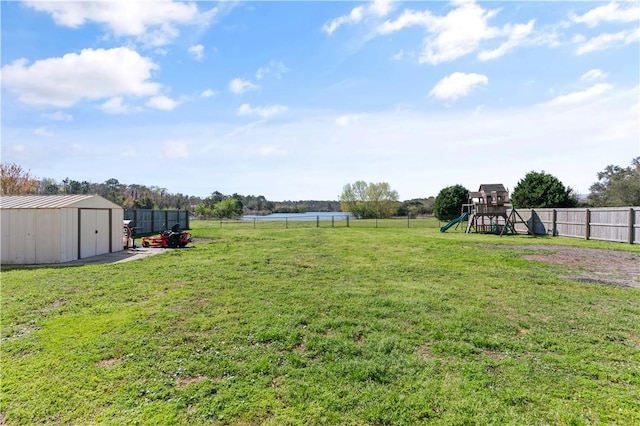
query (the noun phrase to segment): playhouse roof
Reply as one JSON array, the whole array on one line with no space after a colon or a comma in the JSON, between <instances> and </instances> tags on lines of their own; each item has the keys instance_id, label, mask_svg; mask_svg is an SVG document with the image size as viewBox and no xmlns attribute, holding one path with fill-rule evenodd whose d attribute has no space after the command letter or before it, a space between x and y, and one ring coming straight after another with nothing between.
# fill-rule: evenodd
<instances>
[{"instance_id":1,"label":"playhouse roof","mask_svg":"<svg viewBox=\"0 0 640 426\"><path fill-rule=\"evenodd\" d=\"M491 193L492 192L507 192L507 191L503 185L504 184L481 184L479 190L479 192Z\"/></svg>"}]
</instances>

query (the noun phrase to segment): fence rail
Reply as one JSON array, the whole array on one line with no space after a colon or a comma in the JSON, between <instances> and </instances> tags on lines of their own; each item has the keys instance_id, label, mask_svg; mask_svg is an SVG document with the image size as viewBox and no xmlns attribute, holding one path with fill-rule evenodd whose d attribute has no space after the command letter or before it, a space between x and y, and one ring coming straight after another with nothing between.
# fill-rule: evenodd
<instances>
[{"instance_id":1,"label":"fence rail","mask_svg":"<svg viewBox=\"0 0 640 426\"><path fill-rule=\"evenodd\" d=\"M212 223L216 223L220 227L237 226L241 226L249 228L283 228L287 229L304 228L417 228L430 228L439 229L440 223L434 217L406 218L374 219L356 219L349 215L319 215L302 219L298 216L288 216L284 215L273 218L266 217L234 220L222 219L218 219L208 220Z\"/></svg>"},{"instance_id":2,"label":"fence rail","mask_svg":"<svg viewBox=\"0 0 640 426\"><path fill-rule=\"evenodd\" d=\"M618 207L614 208L581 208L517 210L518 212L536 234L570 237L635 244L640 244L640 207ZM517 224L515 229L519 232L527 232L525 224Z\"/></svg>"},{"instance_id":3,"label":"fence rail","mask_svg":"<svg viewBox=\"0 0 640 426\"><path fill-rule=\"evenodd\" d=\"M175 224L179 224L180 229L189 229L189 212L186 210L162 210L140 209L126 209L124 212L124 220L131 220L134 227L138 235L157 233L166 230L171 229Z\"/></svg>"}]
</instances>

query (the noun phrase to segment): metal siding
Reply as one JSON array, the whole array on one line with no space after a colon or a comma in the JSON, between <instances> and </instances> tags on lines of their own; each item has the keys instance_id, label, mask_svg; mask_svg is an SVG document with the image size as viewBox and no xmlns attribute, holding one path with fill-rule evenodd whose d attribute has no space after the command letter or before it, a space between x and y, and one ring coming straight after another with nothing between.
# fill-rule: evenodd
<instances>
[{"instance_id":1,"label":"metal siding","mask_svg":"<svg viewBox=\"0 0 640 426\"><path fill-rule=\"evenodd\" d=\"M19 209L15 218L15 226L12 222L13 230L12 228L11 246L10 251L12 260L16 263L21 264L34 264L36 259L35 253L36 249L35 222L35 212L31 209Z\"/></svg>"},{"instance_id":2,"label":"metal siding","mask_svg":"<svg viewBox=\"0 0 640 426\"><path fill-rule=\"evenodd\" d=\"M10 263L11 256L10 258L11 251L10 251L12 235L12 218L15 212L7 210L2 210L4 211L0 211L1 225L0 232L1 237L0 238L1 247L0 248L1 259L1 263Z\"/></svg>"},{"instance_id":3,"label":"metal siding","mask_svg":"<svg viewBox=\"0 0 640 426\"><path fill-rule=\"evenodd\" d=\"M60 223L60 249L61 251L60 262L66 262L76 260L78 251L77 244L78 239L77 232L77 225L78 209L64 208L60 210L61 214Z\"/></svg>"},{"instance_id":4,"label":"metal siding","mask_svg":"<svg viewBox=\"0 0 640 426\"><path fill-rule=\"evenodd\" d=\"M34 224L35 236L35 264L50 263L58 263L61 261L60 250L60 241L61 237L60 230L60 209L35 209L33 211L35 220Z\"/></svg>"},{"instance_id":5,"label":"metal siding","mask_svg":"<svg viewBox=\"0 0 640 426\"><path fill-rule=\"evenodd\" d=\"M79 258L83 258L95 256L96 252L96 237L95 239L96 223L97 217L94 210L84 209L79 209L79 219L80 223L79 228L80 232L79 237L80 250L79 254Z\"/></svg>"},{"instance_id":6,"label":"metal siding","mask_svg":"<svg viewBox=\"0 0 640 426\"><path fill-rule=\"evenodd\" d=\"M113 209L111 212L111 224L112 222L111 237L112 241L111 246L111 250L115 252L123 250L123 230L124 210L120 209Z\"/></svg>"},{"instance_id":7,"label":"metal siding","mask_svg":"<svg viewBox=\"0 0 640 426\"><path fill-rule=\"evenodd\" d=\"M20 209L33 208L44 209L69 207L84 208L97 208L120 209L121 207L102 197L94 195L79 194L81 195L30 195L4 196L0 197L0 209Z\"/></svg>"},{"instance_id":8,"label":"metal siding","mask_svg":"<svg viewBox=\"0 0 640 426\"><path fill-rule=\"evenodd\" d=\"M78 259L80 253L84 250L83 257L122 250L122 223L124 211L121 207L99 196L87 195L75 196L0 196L1 236L1 263L8 264L62 263ZM81 218L79 207L92 212L84 217L91 229L90 240L80 244L81 235L78 222ZM24 209L18 206L31 206Z\"/></svg>"},{"instance_id":9,"label":"metal siding","mask_svg":"<svg viewBox=\"0 0 640 426\"><path fill-rule=\"evenodd\" d=\"M96 255L102 254L110 252L110 243L111 239L109 214L109 210L96 210L96 230L99 231L95 234L96 238Z\"/></svg>"}]
</instances>

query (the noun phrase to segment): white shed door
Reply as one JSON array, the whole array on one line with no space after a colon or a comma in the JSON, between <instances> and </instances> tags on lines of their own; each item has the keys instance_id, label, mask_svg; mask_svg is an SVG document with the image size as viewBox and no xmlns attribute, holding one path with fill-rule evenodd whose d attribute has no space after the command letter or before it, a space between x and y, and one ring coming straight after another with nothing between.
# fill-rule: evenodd
<instances>
[{"instance_id":1,"label":"white shed door","mask_svg":"<svg viewBox=\"0 0 640 426\"><path fill-rule=\"evenodd\" d=\"M109 247L110 236L109 227L109 210L80 209L80 258L84 258L106 253L110 252Z\"/></svg>"}]
</instances>

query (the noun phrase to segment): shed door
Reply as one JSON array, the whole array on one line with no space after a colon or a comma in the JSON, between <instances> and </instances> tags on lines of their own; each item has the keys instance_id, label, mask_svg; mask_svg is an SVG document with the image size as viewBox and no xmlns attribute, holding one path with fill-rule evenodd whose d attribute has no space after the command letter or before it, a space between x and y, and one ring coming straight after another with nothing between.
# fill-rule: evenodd
<instances>
[{"instance_id":1,"label":"shed door","mask_svg":"<svg viewBox=\"0 0 640 426\"><path fill-rule=\"evenodd\" d=\"M80 243L80 258L84 258L106 253L110 252L109 240L110 242L109 210L79 209L80 223L80 231L79 235Z\"/></svg>"}]
</instances>

